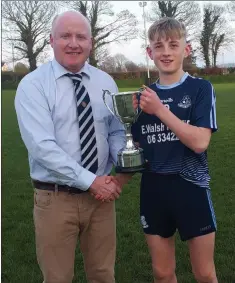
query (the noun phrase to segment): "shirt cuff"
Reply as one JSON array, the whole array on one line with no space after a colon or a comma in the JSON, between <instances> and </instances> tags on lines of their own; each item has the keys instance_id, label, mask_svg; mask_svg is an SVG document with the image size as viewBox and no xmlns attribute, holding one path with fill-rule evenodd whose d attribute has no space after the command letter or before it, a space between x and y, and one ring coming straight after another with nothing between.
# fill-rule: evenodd
<instances>
[{"instance_id":1,"label":"shirt cuff","mask_svg":"<svg viewBox=\"0 0 235 283\"><path fill-rule=\"evenodd\" d=\"M79 182L77 184L78 188L82 190L87 191L97 176L93 173L89 171L88 170L83 168L80 174L79 175Z\"/></svg>"}]
</instances>

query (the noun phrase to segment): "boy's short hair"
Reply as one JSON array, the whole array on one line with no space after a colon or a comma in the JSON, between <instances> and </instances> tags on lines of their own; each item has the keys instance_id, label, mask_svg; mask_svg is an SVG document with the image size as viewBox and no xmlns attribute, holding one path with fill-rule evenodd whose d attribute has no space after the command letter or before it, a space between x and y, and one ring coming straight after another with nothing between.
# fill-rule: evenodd
<instances>
[{"instance_id":1,"label":"boy's short hair","mask_svg":"<svg viewBox=\"0 0 235 283\"><path fill-rule=\"evenodd\" d=\"M177 38L179 39L184 37L186 41L186 29L184 24L174 18L166 17L164 17L159 20L154 22L150 27L148 31L148 38L151 42L152 41L157 38L157 39L166 38L166 39L171 38Z\"/></svg>"}]
</instances>

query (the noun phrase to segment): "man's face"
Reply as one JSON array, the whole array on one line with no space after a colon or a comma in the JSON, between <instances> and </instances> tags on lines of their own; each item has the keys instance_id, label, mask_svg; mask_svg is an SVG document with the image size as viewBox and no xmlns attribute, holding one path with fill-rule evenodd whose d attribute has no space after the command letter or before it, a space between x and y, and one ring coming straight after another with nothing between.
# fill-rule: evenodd
<instances>
[{"instance_id":1,"label":"man's face","mask_svg":"<svg viewBox=\"0 0 235 283\"><path fill-rule=\"evenodd\" d=\"M150 45L147 49L149 56L154 62L160 73L168 74L172 74L182 69L183 62L184 58L188 56L190 52L190 49L184 38L179 39L175 38L159 38L152 41L150 41Z\"/></svg>"},{"instance_id":2,"label":"man's face","mask_svg":"<svg viewBox=\"0 0 235 283\"><path fill-rule=\"evenodd\" d=\"M80 17L76 15L68 16L59 19L55 26L53 33L50 37L50 42L52 47L54 51L55 59L64 67L68 70L74 73L80 71L88 57L89 57L92 46L92 42L91 37L87 23Z\"/></svg>"}]
</instances>

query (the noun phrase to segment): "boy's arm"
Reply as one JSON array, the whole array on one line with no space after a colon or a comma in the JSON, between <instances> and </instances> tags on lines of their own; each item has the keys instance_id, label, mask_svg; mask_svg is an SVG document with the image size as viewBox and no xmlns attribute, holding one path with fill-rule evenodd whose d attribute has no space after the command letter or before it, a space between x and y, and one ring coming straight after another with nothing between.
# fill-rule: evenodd
<instances>
[{"instance_id":1,"label":"boy's arm","mask_svg":"<svg viewBox=\"0 0 235 283\"><path fill-rule=\"evenodd\" d=\"M155 115L169 128L174 132L181 142L195 152L198 153L204 152L207 148L209 144L211 136L211 132L217 129L216 121L215 102L215 96L214 91L212 85L206 81L197 99L191 122L194 125L189 125L182 121L163 105L159 98L154 91L149 88L142 92L140 104L141 109L149 114Z\"/></svg>"},{"instance_id":2,"label":"boy's arm","mask_svg":"<svg viewBox=\"0 0 235 283\"><path fill-rule=\"evenodd\" d=\"M159 107L159 109L156 114L159 118L167 127L171 129L180 140L185 145L196 153L201 153L205 151L209 145L211 136L211 129L195 126L186 123L182 121L177 117L167 108L163 105L163 107Z\"/></svg>"},{"instance_id":3,"label":"boy's arm","mask_svg":"<svg viewBox=\"0 0 235 283\"><path fill-rule=\"evenodd\" d=\"M129 180L133 177L134 173L117 173L115 177L114 175L114 177L117 181L121 187L122 187L129 182Z\"/></svg>"}]
</instances>

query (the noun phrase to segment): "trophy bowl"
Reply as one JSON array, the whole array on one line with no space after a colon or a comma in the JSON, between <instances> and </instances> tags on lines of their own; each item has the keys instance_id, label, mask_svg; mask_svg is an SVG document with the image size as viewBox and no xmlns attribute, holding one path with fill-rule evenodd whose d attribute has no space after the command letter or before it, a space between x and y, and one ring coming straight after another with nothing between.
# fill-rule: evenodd
<instances>
[{"instance_id":1,"label":"trophy bowl","mask_svg":"<svg viewBox=\"0 0 235 283\"><path fill-rule=\"evenodd\" d=\"M115 116L124 124L126 137L126 144L124 149L118 152L117 161L117 165L115 168L116 173L121 173L142 172L145 168L145 162L144 158L143 149L138 147L134 144L133 139L131 132L131 125L137 120L139 115L140 115L141 111L135 110L132 105L132 99L133 95L140 95L140 90L136 91L132 91L116 93L112 93L108 90L103 90L103 100L106 106L113 115ZM106 97L107 95L111 96L112 100L113 107L113 111L111 110L106 101Z\"/></svg>"}]
</instances>

